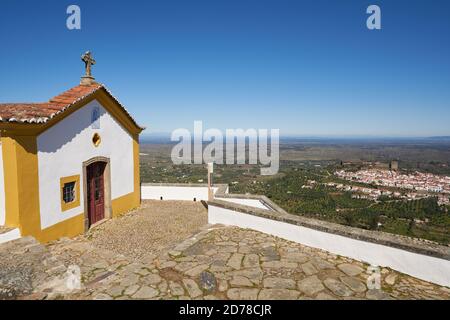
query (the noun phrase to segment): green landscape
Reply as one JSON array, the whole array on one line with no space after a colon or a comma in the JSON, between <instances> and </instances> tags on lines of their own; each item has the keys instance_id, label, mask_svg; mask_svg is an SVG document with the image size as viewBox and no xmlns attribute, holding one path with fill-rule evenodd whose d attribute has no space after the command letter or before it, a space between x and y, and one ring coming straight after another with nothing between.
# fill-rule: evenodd
<instances>
[{"instance_id":1,"label":"green landscape","mask_svg":"<svg viewBox=\"0 0 450 320\"><path fill-rule=\"evenodd\" d=\"M350 161L351 165L346 169L357 170L364 166L367 161L377 162L388 161L393 158L402 159L401 166L405 173L414 170L449 175L450 159L449 149L438 145L420 145L415 147L411 144L390 146L375 145L365 146L351 144L341 145L308 143L304 144L286 143L280 146L281 157L279 174L272 176L259 176L260 168L256 165L216 165L214 171L214 183L227 183L230 187L230 193L245 193L265 195L290 213L370 230L376 230L430 240L446 245L450 245L450 219L449 206L438 205L437 199L432 197L418 200L406 200L382 197L376 200L354 198L351 193L324 184L332 182L363 186L363 183L345 181L332 174L342 166L342 161ZM141 149L141 178L142 182L191 183L206 182L206 165L173 165L170 159L171 144L142 144ZM378 188L373 185L366 185L371 188Z\"/></svg>"}]
</instances>

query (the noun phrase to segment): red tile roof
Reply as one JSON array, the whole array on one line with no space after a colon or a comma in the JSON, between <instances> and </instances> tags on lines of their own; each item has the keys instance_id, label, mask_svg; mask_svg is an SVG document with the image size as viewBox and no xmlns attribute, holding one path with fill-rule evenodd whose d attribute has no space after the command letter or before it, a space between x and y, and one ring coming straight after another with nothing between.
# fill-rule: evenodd
<instances>
[{"instance_id":1,"label":"red tile roof","mask_svg":"<svg viewBox=\"0 0 450 320\"><path fill-rule=\"evenodd\" d=\"M70 89L59 95L52 98L47 102L39 103L0 103L0 122L40 123L44 123L69 108L76 103L88 97L97 91L102 89L115 101L121 106L123 110L136 126L142 129L131 116L123 106L109 91L106 87L100 84L95 84L91 85L79 85Z\"/></svg>"}]
</instances>

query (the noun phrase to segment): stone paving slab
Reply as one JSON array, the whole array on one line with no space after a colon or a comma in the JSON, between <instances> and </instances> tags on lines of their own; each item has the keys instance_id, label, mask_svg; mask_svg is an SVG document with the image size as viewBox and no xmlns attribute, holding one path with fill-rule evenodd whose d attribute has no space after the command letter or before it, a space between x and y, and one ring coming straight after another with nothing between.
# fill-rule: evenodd
<instances>
[{"instance_id":1,"label":"stone paving slab","mask_svg":"<svg viewBox=\"0 0 450 320\"><path fill-rule=\"evenodd\" d=\"M133 260L104 249L95 248L88 240L66 241L56 243L48 247L49 251L67 265L79 265L82 271L83 288L69 293L54 293L41 287L35 289L34 294L46 294L48 299L62 298L67 299L450 299L450 289L425 282L388 269L381 268L381 290L369 289L367 285L367 265L347 258L338 256L254 231L230 227L217 226L210 229L206 229L195 236L162 253L152 261L144 262Z\"/></svg>"},{"instance_id":2,"label":"stone paving slab","mask_svg":"<svg viewBox=\"0 0 450 320\"><path fill-rule=\"evenodd\" d=\"M221 226L206 226L200 232L143 259L123 254L97 245L90 234L70 240L64 239L45 246L33 243L8 247L8 261L23 266L33 266L33 272L28 272L23 292L16 292L11 296L3 295L3 299L181 299L372 299L450 299L450 289L429 283L385 268L379 269L381 289L370 288L368 265L351 259L251 230ZM68 269L76 272L78 266L81 279L81 288L70 290L67 285ZM5 255L0 246L0 263Z\"/></svg>"}]
</instances>

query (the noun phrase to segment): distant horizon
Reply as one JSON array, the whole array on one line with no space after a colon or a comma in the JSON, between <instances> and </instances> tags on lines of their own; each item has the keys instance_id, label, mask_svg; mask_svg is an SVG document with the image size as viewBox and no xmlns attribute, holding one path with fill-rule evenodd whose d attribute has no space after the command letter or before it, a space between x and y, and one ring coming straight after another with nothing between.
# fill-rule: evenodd
<instances>
[{"instance_id":1,"label":"distant horizon","mask_svg":"<svg viewBox=\"0 0 450 320\"><path fill-rule=\"evenodd\" d=\"M436 136L409 136L369 135L316 135L312 134L308 135L298 134L280 134L280 140L292 138L297 139L350 139L381 139L404 140L425 139L434 140L450 140L450 135ZM141 138L163 138L170 139L171 132L145 132L141 134Z\"/></svg>"}]
</instances>

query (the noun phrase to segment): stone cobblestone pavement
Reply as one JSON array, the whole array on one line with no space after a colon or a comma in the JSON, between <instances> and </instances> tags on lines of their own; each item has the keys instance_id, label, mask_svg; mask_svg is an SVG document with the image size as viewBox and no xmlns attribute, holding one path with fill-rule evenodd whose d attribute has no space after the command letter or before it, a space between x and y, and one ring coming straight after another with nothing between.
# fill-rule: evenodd
<instances>
[{"instance_id":1,"label":"stone cobblestone pavement","mask_svg":"<svg viewBox=\"0 0 450 320\"><path fill-rule=\"evenodd\" d=\"M207 210L201 202L181 201L144 200L139 209L126 214L102 224L89 232L86 236L96 247L110 250L136 260L141 260L150 259L169 246L180 242L198 232L202 226L207 225Z\"/></svg>"},{"instance_id":2,"label":"stone cobblestone pavement","mask_svg":"<svg viewBox=\"0 0 450 320\"><path fill-rule=\"evenodd\" d=\"M71 240L65 239L47 245L27 244L33 251L9 249L8 253L15 252L15 262L41 258L32 274L32 289L26 286L21 295L16 293L16 297L29 299L250 299L450 299L450 290L385 268L381 268L381 290L368 289L366 280L369 276L366 264L252 230L221 226L206 226L203 230L182 242L167 248L158 254L136 259L98 246L86 236ZM68 292L64 279L67 268L72 265L80 266L82 289ZM0 262L2 253L0 248Z\"/></svg>"}]
</instances>

